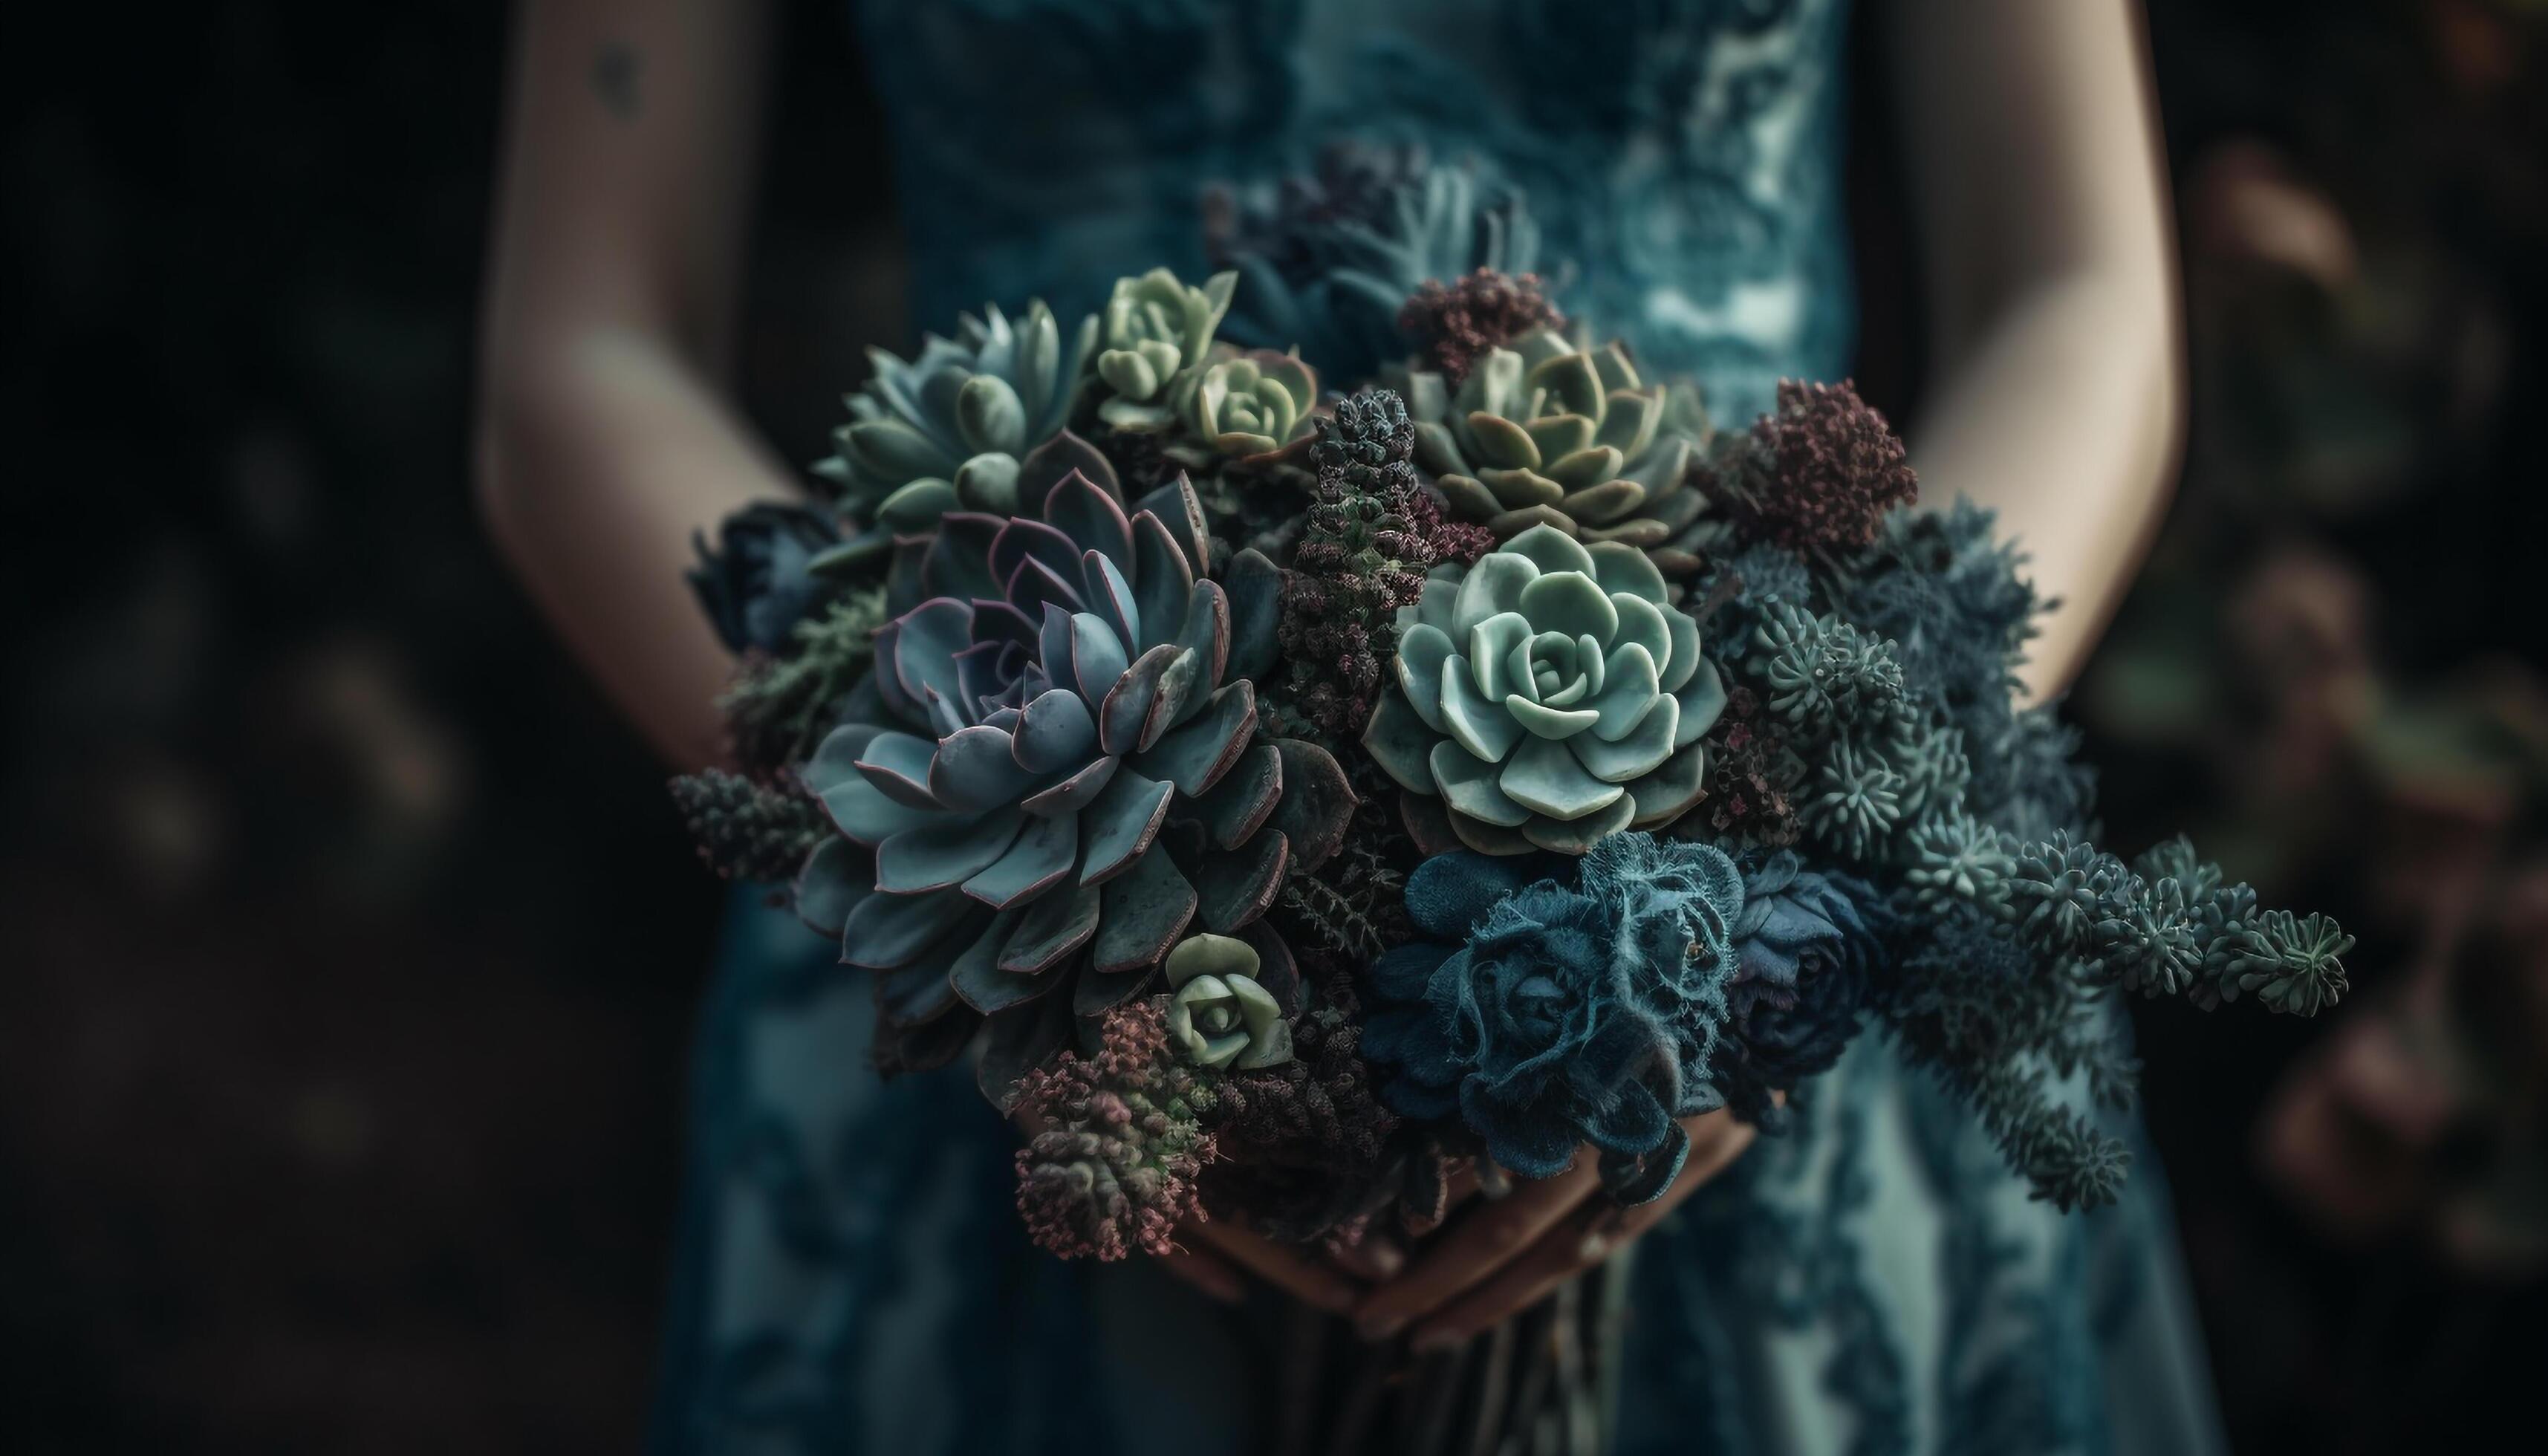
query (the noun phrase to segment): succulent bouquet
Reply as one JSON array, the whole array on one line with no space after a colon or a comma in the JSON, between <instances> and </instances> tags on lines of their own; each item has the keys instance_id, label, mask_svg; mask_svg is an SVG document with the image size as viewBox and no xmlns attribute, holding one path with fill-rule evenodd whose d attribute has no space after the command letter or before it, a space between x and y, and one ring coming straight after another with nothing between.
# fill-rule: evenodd
<instances>
[{"instance_id":1,"label":"succulent bouquet","mask_svg":"<svg viewBox=\"0 0 2548 1456\"><path fill-rule=\"evenodd\" d=\"M1650 378L1627 347L1570 327L1529 269L1537 238L1518 200L1458 171L1375 164L1220 208L1214 245L1232 266L1195 287L1161 269L1118 282L1101 313L1068 325L1038 302L1015 319L993 307L906 360L877 351L811 504L757 505L701 544L696 592L743 666L726 701L738 767L675 783L708 861L728 876L773 881L875 992L883 1072L934 1067L970 1052L982 1092L1026 1127L1017 1201L1037 1241L1064 1256L1165 1251L1188 1219L1236 1217L1277 1238L1333 1245L1441 1221L1454 1171L1542 1179L1589 1155L1620 1204L1660 1195L1687 1151L1680 1119L1720 1107L1774 1130L1785 1097L1874 1032L1968 1100L2015 1171L2063 1209L2111 1200L2127 1160L2084 1104L2128 1098L2136 1070L2097 1005L2116 990L2311 1014L2342 994L2347 938L2323 918L2271 911L2177 840L2126 862L2088 842L2091 780L2050 709L2018 705L2014 674L2040 604L1982 509L1918 510L1902 442L1849 385L1791 384L1749 429L1716 429L1689 383Z\"/></svg>"}]
</instances>

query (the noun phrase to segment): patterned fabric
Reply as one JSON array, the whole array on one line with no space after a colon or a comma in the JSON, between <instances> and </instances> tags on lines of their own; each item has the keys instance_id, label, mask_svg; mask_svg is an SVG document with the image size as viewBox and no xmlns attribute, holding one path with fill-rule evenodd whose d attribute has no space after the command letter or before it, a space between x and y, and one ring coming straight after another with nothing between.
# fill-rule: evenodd
<instances>
[{"instance_id":1,"label":"patterned fabric","mask_svg":"<svg viewBox=\"0 0 2548 1456\"><path fill-rule=\"evenodd\" d=\"M945 327L959 310L1044 296L1067 316L1093 308L1112 277L1158 263L1199 275L1204 187L1304 171L1331 139L1415 142L1444 159L1473 158L1526 189L1570 310L1659 366L1697 375L1718 417L1740 421L1769 407L1776 378L1845 374L1854 313L1839 204L1843 0L860 0L863 43L891 122L920 320ZM654 1449L719 1455L1247 1452L1271 1429L1267 1310L1234 1319L1146 1265L1066 1266L1028 1247L1012 1208L1012 1137L961 1069L880 1084L867 1066L868 989L818 937L739 893L696 1047L693 1141ZM1640 1245L1620 1452L2205 1452L2220 1446L2154 1160L2143 1152L2123 1205L2070 1218L2029 1201L1968 1120L1866 1038L1802 1101L1792 1132L1763 1141Z\"/></svg>"}]
</instances>

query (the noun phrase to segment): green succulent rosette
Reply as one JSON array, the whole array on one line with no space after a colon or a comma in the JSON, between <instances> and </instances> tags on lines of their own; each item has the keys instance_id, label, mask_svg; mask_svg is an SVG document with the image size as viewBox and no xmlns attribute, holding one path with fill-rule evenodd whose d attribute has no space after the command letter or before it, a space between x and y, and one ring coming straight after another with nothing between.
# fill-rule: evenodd
<instances>
[{"instance_id":1,"label":"green succulent rosette","mask_svg":"<svg viewBox=\"0 0 2548 1456\"><path fill-rule=\"evenodd\" d=\"M960 510L1007 516L1020 510L1017 486L1023 457L1066 426L1099 325L1092 315L1066 336L1046 305L1037 300L1014 324L995 305L979 316L962 315L954 339L931 335L909 362L883 349L870 349L871 378L846 401L852 420L835 431L835 454L813 466L814 473L838 486L841 509L859 528L818 563L818 570L836 570L889 555L896 537L930 535L946 513Z\"/></svg>"},{"instance_id":2,"label":"green succulent rosette","mask_svg":"<svg viewBox=\"0 0 2548 1456\"><path fill-rule=\"evenodd\" d=\"M1178 377L1170 394L1178 423L1208 455L1197 458L1200 464L1213 457L1242 458L1269 453L1309 433L1309 419L1318 400L1317 374L1295 354L1258 350L1225 356Z\"/></svg>"},{"instance_id":3,"label":"green succulent rosette","mask_svg":"<svg viewBox=\"0 0 2548 1456\"><path fill-rule=\"evenodd\" d=\"M1277 994L1259 981L1262 959L1257 950L1245 941L1227 936L1196 933L1169 954L1162 969L1171 992L1165 1021L1169 1042L1186 1061L1201 1067L1255 1070L1282 1064L1293 1057L1292 1028Z\"/></svg>"},{"instance_id":4,"label":"green succulent rosette","mask_svg":"<svg viewBox=\"0 0 2548 1456\"><path fill-rule=\"evenodd\" d=\"M1163 266L1141 275L1118 280L1102 312L1095 371L1112 395L1099 406L1099 416L1118 429L1151 432L1168 426L1176 415L1168 398L1180 374L1205 363L1219 325L1228 309L1238 276L1233 271L1215 275L1200 287L1187 286Z\"/></svg>"},{"instance_id":5,"label":"green succulent rosette","mask_svg":"<svg viewBox=\"0 0 2548 1456\"><path fill-rule=\"evenodd\" d=\"M1415 606L1401 609L1396 686L1384 695L1361 741L1406 793L1409 825L1428 854L1462 845L1488 854L1584 853L1606 834L1668 826L1703 798L1707 762L1702 739L1728 698L1716 667L1701 651L1698 622L1670 602L1662 575L1642 551L1620 542L1582 542L1551 526L1533 526L1467 569L1436 569Z\"/></svg>"}]
</instances>

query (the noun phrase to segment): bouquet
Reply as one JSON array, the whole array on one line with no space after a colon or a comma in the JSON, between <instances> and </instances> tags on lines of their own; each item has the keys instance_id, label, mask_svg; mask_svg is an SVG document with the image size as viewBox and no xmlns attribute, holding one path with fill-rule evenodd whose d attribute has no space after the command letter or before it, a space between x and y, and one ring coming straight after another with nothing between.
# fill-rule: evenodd
<instances>
[{"instance_id":1,"label":"bouquet","mask_svg":"<svg viewBox=\"0 0 2548 1456\"><path fill-rule=\"evenodd\" d=\"M2014 675L2041 604L1983 509L1919 509L1902 442L1848 384L1790 383L1748 429L1716 429L1689 382L1649 377L1628 347L1570 325L1542 287L1521 201L1462 171L1405 163L1223 204L1214 245L1231 267L1194 286L1160 269L1118 281L1099 315L986 311L906 360L877 351L811 504L756 505L701 545L696 593L744 665L725 702L738 767L675 783L707 860L728 876L769 880L874 989L884 1074L971 1058L982 1093L1026 1127L1016 1200L1034 1239L1063 1257L1165 1252L1187 1220L1231 1217L1280 1239L1331 1246L1440 1223L1458 1169L1493 1191L1595 1156L1605 1195L1625 1206L1659 1196L1684 1163L1683 1117L1720 1108L1774 1131L1785 1096L1878 1034L1968 1102L2015 1173L2063 1210L2112 1200L2128 1158L2080 1104L2129 1098L2137 1070L2098 1010L2117 991L2313 1014L2344 992L2347 938L2325 918L2267 909L2178 839L2126 862L2090 841L2091 778L2050 709L2019 706Z\"/></svg>"}]
</instances>

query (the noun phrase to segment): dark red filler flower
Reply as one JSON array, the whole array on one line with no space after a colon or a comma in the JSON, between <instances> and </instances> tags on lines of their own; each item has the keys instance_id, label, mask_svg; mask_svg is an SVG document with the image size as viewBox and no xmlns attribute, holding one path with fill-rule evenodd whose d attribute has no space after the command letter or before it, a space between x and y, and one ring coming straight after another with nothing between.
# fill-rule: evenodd
<instances>
[{"instance_id":1,"label":"dark red filler flower","mask_svg":"<svg viewBox=\"0 0 2548 1456\"><path fill-rule=\"evenodd\" d=\"M1321 956L1309 961L1321 967L1316 1001L1293 1027L1295 1057L1284 1064L1223 1080L1213 1120L1215 1143L1227 1153L1201 1180L1206 1208L1244 1214L1253 1225L1281 1240L1350 1245L1359 1239L1374 1218L1397 1205L1402 1218L1439 1218L1446 1179L1438 1148L1409 1145L1397 1117L1379 1103L1371 1071L1360 1055L1362 1013L1350 972ZM1412 1165L1429 1150L1433 1160L1424 1170Z\"/></svg>"},{"instance_id":2,"label":"dark red filler flower","mask_svg":"<svg viewBox=\"0 0 2548 1456\"><path fill-rule=\"evenodd\" d=\"M1310 451L1319 487L1282 592L1279 640L1291 670L1293 694L1300 713L1334 742L1349 739L1367 721L1395 647L1397 610L1417 602L1426 573L1436 562L1473 560L1493 542L1482 528L1448 524L1419 485L1411 461L1414 432L1404 403L1394 392L1373 389L1340 401Z\"/></svg>"},{"instance_id":3,"label":"dark red filler flower","mask_svg":"<svg viewBox=\"0 0 2548 1456\"><path fill-rule=\"evenodd\" d=\"M1779 384L1776 410L1754 423L1749 447L1732 466L1733 477L1713 493L1727 508L1745 541L1766 540L1785 550L1862 550L1872 544L1884 512L1915 500L1918 487L1902 441L1879 412L1861 399L1850 381L1830 386L1789 381Z\"/></svg>"},{"instance_id":4,"label":"dark red filler flower","mask_svg":"<svg viewBox=\"0 0 2548 1456\"><path fill-rule=\"evenodd\" d=\"M1214 1105L1215 1092L1168 1045L1163 997L1148 997L1111 1009L1103 1018L1101 1047L1091 1056L1069 1050L1027 1072L1018 1085L1015 1112L1030 1126L1042 1126L1017 1156L1018 1206L1035 1242L1059 1256L1121 1260L1137 1248L1158 1256L1171 1251L1175 1227L1197 1208L1195 1179L1216 1154L1215 1139L1201 1128L1200 1115Z\"/></svg>"},{"instance_id":5,"label":"dark red filler flower","mask_svg":"<svg viewBox=\"0 0 2548 1456\"><path fill-rule=\"evenodd\" d=\"M1536 274L1509 275L1482 268L1446 286L1438 280L1428 280L1404 304L1398 321L1400 330L1415 345L1419 357L1457 389L1479 358L1535 330L1564 327L1565 318L1544 294Z\"/></svg>"}]
</instances>

